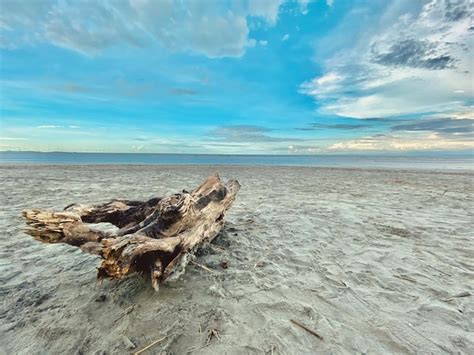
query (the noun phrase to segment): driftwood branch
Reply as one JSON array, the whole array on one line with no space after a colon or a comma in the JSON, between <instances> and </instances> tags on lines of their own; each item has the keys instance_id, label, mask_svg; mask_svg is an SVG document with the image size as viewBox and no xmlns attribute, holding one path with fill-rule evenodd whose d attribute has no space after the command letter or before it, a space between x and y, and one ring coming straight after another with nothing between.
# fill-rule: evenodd
<instances>
[{"instance_id":1,"label":"driftwood branch","mask_svg":"<svg viewBox=\"0 0 474 355\"><path fill-rule=\"evenodd\" d=\"M51 212L38 209L25 210L23 214L28 225L26 232L38 240L47 243L64 243L76 246L89 253L99 255L103 260L98 270L98 278L122 278L126 275L134 273L149 273L153 287L157 290L159 283L179 273L188 264L188 256L194 253L199 246L212 241L221 230L224 224L224 215L233 202L240 187L235 179L223 184L218 175L214 174L205 180L201 185L191 192L184 191L164 198L155 198L145 201L114 200L105 204L92 206L79 204L68 205L62 212Z\"/></svg>"}]
</instances>

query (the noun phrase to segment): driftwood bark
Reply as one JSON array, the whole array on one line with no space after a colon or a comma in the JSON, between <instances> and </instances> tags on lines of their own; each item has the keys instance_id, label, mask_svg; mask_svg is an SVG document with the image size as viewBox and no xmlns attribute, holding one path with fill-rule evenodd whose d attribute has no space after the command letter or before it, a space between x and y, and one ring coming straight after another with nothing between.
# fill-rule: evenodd
<instances>
[{"instance_id":1,"label":"driftwood bark","mask_svg":"<svg viewBox=\"0 0 474 355\"><path fill-rule=\"evenodd\" d=\"M79 247L84 251L98 255L103 259L97 274L98 279L111 278L120 278L133 273L149 273L153 288L158 289L159 283L181 272L188 262L189 256L193 254L200 245L210 242L218 235L224 224L224 215L233 202L240 187L239 183L233 179L224 184L216 173L208 178L197 188L191 192L184 191L164 198L155 198L145 201L114 200L105 204L92 206L77 204L70 205L60 212L51 212L38 209L24 210L23 214L28 225L26 232L36 239L46 243L65 243Z\"/></svg>"}]
</instances>

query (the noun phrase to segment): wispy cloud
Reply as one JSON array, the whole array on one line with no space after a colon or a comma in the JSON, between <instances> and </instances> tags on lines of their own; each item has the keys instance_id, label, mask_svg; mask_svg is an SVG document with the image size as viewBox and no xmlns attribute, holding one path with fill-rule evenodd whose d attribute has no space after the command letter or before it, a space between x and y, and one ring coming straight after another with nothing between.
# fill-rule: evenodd
<instances>
[{"instance_id":1,"label":"wispy cloud","mask_svg":"<svg viewBox=\"0 0 474 355\"><path fill-rule=\"evenodd\" d=\"M419 120L415 120L411 122L395 125L391 127L391 131L405 131L414 132L418 131L433 132L445 137L455 139L461 137L465 138L470 137L474 138L474 119L458 119L449 117L447 118L440 118Z\"/></svg>"},{"instance_id":2,"label":"wispy cloud","mask_svg":"<svg viewBox=\"0 0 474 355\"><path fill-rule=\"evenodd\" d=\"M300 154L310 154L315 153L322 152L325 150L320 147L312 145L311 145L290 144L289 146L288 144L287 150L289 153ZM285 150L283 149L278 149L281 150Z\"/></svg>"},{"instance_id":3,"label":"wispy cloud","mask_svg":"<svg viewBox=\"0 0 474 355\"><path fill-rule=\"evenodd\" d=\"M144 145L132 145L132 150L137 151L142 151L144 147Z\"/></svg>"},{"instance_id":4,"label":"wispy cloud","mask_svg":"<svg viewBox=\"0 0 474 355\"><path fill-rule=\"evenodd\" d=\"M63 126L55 125L42 125L35 127L38 129L54 129L63 128Z\"/></svg>"},{"instance_id":5,"label":"wispy cloud","mask_svg":"<svg viewBox=\"0 0 474 355\"><path fill-rule=\"evenodd\" d=\"M337 124L328 124L314 123L309 126L310 127L296 128L297 130L308 131L313 131L326 129L341 130L356 130L371 127L366 124L347 124L343 123Z\"/></svg>"},{"instance_id":6,"label":"wispy cloud","mask_svg":"<svg viewBox=\"0 0 474 355\"><path fill-rule=\"evenodd\" d=\"M224 141L233 142L283 142L300 141L305 139L294 137L286 137L272 136L268 134L274 130L265 127L250 125L236 125L234 126L221 126L216 128L209 133L209 137Z\"/></svg>"},{"instance_id":7,"label":"wispy cloud","mask_svg":"<svg viewBox=\"0 0 474 355\"><path fill-rule=\"evenodd\" d=\"M30 138L20 137L0 137L0 140L5 141L24 141L29 139Z\"/></svg>"},{"instance_id":8,"label":"wispy cloud","mask_svg":"<svg viewBox=\"0 0 474 355\"><path fill-rule=\"evenodd\" d=\"M43 130L62 130L64 131L73 130L75 131L80 129L81 127L77 125L58 125L48 124L46 125L40 125L35 127L36 129Z\"/></svg>"},{"instance_id":9,"label":"wispy cloud","mask_svg":"<svg viewBox=\"0 0 474 355\"><path fill-rule=\"evenodd\" d=\"M87 2L65 2L52 0L32 1L26 6L23 2L8 1L2 3L2 15L0 15L0 28L3 33L2 47L8 48L33 42L48 42L60 47L67 48L92 57L105 49L120 45L126 45L139 48L150 46L157 43L171 50L198 53L212 58L227 57L241 57L248 46L254 46L255 40L249 38L249 18L256 18L270 26L277 24L280 7L286 0L279 0L223 2L204 2L197 0L191 0L184 4L180 1L102 1L97 3Z\"/></svg>"},{"instance_id":10,"label":"wispy cloud","mask_svg":"<svg viewBox=\"0 0 474 355\"><path fill-rule=\"evenodd\" d=\"M329 151L414 151L452 150L465 150L474 149L474 141L471 139L447 139L436 133L418 133L416 134L397 134L378 135L343 141L333 144L328 147Z\"/></svg>"},{"instance_id":11,"label":"wispy cloud","mask_svg":"<svg viewBox=\"0 0 474 355\"><path fill-rule=\"evenodd\" d=\"M197 95L197 91L193 90L194 89L182 88L172 88L170 91L171 94L181 96L190 96Z\"/></svg>"}]
</instances>

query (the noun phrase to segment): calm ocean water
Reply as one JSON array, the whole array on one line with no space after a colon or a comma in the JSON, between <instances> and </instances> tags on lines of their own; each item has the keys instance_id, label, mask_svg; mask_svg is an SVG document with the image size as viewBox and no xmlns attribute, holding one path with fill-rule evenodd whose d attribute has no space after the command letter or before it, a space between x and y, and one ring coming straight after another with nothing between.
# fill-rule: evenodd
<instances>
[{"instance_id":1,"label":"calm ocean water","mask_svg":"<svg viewBox=\"0 0 474 355\"><path fill-rule=\"evenodd\" d=\"M233 165L274 166L301 166L324 167L376 168L413 169L446 170L465 170L474 171L474 154L467 154L460 156L415 156L369 155L211 155L189 154L142 154L132 153L128 154L118 153L73 153L55 152L51 153L29 152L0 152L0 164L4 165L21 164L55 164L65 165L80 164L134 164L157 165Z\"/></svg>"}]
</instances>

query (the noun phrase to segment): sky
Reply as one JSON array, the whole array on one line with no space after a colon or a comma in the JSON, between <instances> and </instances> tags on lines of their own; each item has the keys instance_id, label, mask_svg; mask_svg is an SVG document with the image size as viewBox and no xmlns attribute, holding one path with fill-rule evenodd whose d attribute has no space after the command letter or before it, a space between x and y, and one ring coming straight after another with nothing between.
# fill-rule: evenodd
<instances>
[{"instance_id":1,"label":"sky","mask_svg":"<svg viewBox=\"0 0 474 355\"><path fill-rule=\"evenodd\" d=\"M100 152L259 154L315 154L439 152L443 151L470 152L474 149L473 48L474 28L471 18L474 6L469 0L292 0L122 0L106 1L0 0L0 150Z\"/></svg>"}]
</instances>

